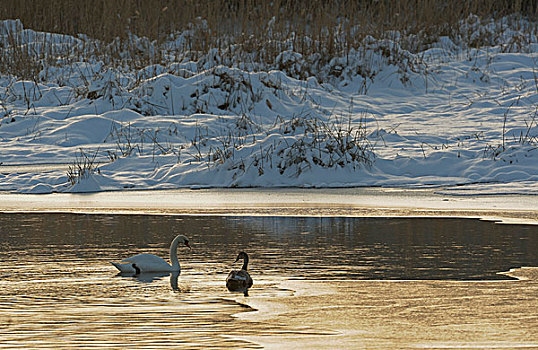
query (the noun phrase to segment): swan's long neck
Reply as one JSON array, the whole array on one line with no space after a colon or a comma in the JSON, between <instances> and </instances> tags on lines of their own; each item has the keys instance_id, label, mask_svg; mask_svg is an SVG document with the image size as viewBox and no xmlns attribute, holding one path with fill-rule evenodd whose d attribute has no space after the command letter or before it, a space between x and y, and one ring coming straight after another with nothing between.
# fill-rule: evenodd
<instances>
[{"instance_id":1,"label":"swan's long neck","mask_svg":"<svg viewBox=\"0 0 538 350\"><path fill-rule=\"evenodd\" d=\"M182 237L178 236L172 241L170 248L170 257L171 265L173 269L179 269L180 265L178 259L177 250L179 243L182 239Z\"/></svg>"},{"instance_id":2,"label":"swan's long neck","mask_svg":"<svg viewBox=\"0 0 538 350\"><path fill-rule=\"evenodd\" d=\"M247 266L248 266L249 259L248 255L245 254L243 257L243 263L242 270L247 270Z\"/></svg>"}]
</instances>

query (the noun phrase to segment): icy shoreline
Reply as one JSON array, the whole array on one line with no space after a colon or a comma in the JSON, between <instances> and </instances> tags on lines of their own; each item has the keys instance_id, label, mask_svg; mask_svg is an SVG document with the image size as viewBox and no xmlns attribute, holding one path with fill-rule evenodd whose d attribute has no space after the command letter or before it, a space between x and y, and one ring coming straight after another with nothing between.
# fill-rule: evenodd
<instances>
[{"instance_id":1,"label":"icy shoreline","mask_svg":"<svg viewBox=\"0 0 538 350\"><path fill-rule=\"evenodd\" d=\"M475 196L450 196L442 195L431 189L367 188L311 189L286 188L273 189L218 189L142 191L118 191L91 193L20 194L0 192L0 212L61 212L95 214L100 213L164 215L203 215L248 216L371 217L442 217L477 218L505 223L538 224L538 203L535 196L507 195Z\"/></svg>"}]
</instances>

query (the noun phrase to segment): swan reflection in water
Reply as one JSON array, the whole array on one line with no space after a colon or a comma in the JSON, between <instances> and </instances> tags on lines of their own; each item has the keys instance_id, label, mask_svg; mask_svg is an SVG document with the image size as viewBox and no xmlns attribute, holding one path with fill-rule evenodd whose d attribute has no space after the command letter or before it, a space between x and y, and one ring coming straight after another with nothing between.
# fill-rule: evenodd
<instances>
[{"instance_id":1,"label":"swan reflection in water","mask_svg":"<svg viewBox=\"0 0 538 350\"><path fill-rule=\"evenodd\" d=\"M187 292L191 289L187 286L180 286L178 282L178 278L180 274L180 271L175 271L173 272L147 272L143 273L129 272L119 272L115 277L133 278L139 282L144 283L151 283L155 281L160 280L170 275L170 285L173 291Z\"/></svg>"}]
</instances>

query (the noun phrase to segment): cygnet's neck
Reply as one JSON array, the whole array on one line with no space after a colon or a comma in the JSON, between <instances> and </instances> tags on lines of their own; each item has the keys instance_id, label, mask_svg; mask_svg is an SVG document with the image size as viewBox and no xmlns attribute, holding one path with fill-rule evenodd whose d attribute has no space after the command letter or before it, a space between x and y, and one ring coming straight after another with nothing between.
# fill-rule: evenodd
<instances>
[{"instance_id":1,"label":"cygnet's neck","mask_svg":"<svg viewBox=\"0 0 538 350\"><path fill-rule=\"evenodd\" d=\"M247 270L247 266L248 266L249 259L248 255L244 254L243 257L243 263L242 270Z\"/></svg>"}]
</instances>

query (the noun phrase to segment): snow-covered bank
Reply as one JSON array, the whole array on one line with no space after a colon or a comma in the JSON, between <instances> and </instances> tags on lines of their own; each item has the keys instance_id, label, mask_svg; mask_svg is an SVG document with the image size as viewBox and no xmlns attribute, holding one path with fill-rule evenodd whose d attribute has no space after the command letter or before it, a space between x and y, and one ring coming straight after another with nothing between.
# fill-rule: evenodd
<instances>
[{"instance_id":1,"label":"snow-covered bank","mask_svg":"<svg viewBox=\"0 0 538 350\"><path fill-rule=\"evenodd\" d=\"M43 67L40 81L27 81L11 76L0 76L0 164L72 163L70 171L8 172L0 174L0 190L28 193L85 192L131 189L157 189L215 187L336 187L374 186L411 187L465 185L442 190L447 194L538 194L538 42L535 34L525 36L526 47L515 50L507 44L522 36L516 31L505 29L498 45L477 49L463 48L446 38L422 52L413 53L403 50L394 42L365 39L363 51L332 60L303 80L308 59L291 51L284 51L273 65L223 64L215 50L198 61L185 61L147 67L136 71L108 66L98 61L67 63L61 67ZM27 39L38 43L44 35L19 28ZM80 39L57 36L58 44L78 45ZM386 54L387 48L399 57L398 62Z\"/></svg>"}]
</instances>

